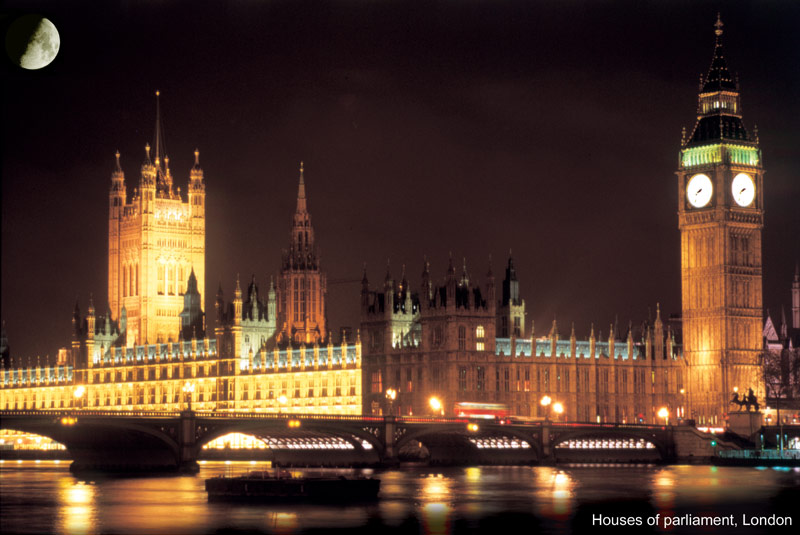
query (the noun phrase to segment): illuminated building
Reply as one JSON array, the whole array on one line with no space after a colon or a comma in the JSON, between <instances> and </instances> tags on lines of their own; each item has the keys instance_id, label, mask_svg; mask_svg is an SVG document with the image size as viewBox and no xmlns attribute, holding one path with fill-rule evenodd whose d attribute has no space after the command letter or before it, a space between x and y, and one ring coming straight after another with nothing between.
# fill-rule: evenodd
<instances>
[{"instance_id":1,"label":"illuminated building","mask_svg":"<svg viewBox=\"0 0 800 535\"><path fill-rule=\"evenodd\" d=\"M404 272L396 283L388 271L381 291L370 291L366 272L362 281L361 304L361 331L364 343L365 411L374 413L387 412L385 392L393 388L397 393L392 402L395 415L429 415L428 401L432 396L442 401L446 414L452 416L456 402L502 403L516 416L543 417L547 414L538 401L546 394L563 405L566 420L578 421L657 422L656 409L665 405L676 418L684 415L683 381L686 373L684 361L669 329L664 327L659 308L653 325L646 324L635 334L630 325L625 340L620 340L613 324L606 340L596 337L593 327L588 340L577 340L573 327L569 338L561 340L555 319L548 336L537 338L533 330L526 336L521 318L525 316L525 303L518 298L520 286L510 257L500 299L496 298L494 277L490 268L484 289L472 282L465 264L458 278L451 260L442 286L433 286L427 261L424 266L420 291L412 293ZM503 318L509 318L510 337L495 337L495 325L503 326Z\"/></svg>"},{"instance_id":2,"label":"illuminated building","mask_svg":"<svg viewBox=\"0 0 800 535\"><path fill-rule=\"evenodd\" d=\"M722 47L722 22L718 19L715 25L716 41L710 69L701 85L698 101L698 119L690 136L682 141L678 171L679 225L681 236L682 322L684 352L688 365L687 395L691 414L700 423L721 424L734 388L746 393L751 387L760 399L764 394L763 379L759 365L759 355L762 348L762 271L761 248L764 203L762 158L757 136L748 132L743 124L738 84L728 70Z\"/></svg>"},{"instance_id":3,"label":"illuminated building","mask_svg":"<svg viewBox=\"0 0 800 535\"><path fill-rule=\"evenodd\" d=\"M138 187L129 198L118 152L109 195L109 224L108 293L111 312L118 319L125 338L124 345L130 347L138 344L159 343L178 340L181 327L180 314L184 307L184 298L190 274L194 272L201 295L205 289L205 186L203 172L199 164L199 152L195 150L195 163L190 172L186 200L181 195L180 188L175 191L168 157L164 150L157 111L154 161L151 157L151 146L146 146L146 158L142 165Z\"/></svg>"},{"instance_id":4,"label":"illuminated building","mask_svg":"<svg viewBox=\"0 0 800 535\"><path fill-rule=\"evenodd\" d=\"M245 301L237 279L233 302L226 306L220 289L216 300L217 319L214 337L208 337L204 328L201 296L204 291L204 184L197 153L189 181L189 202L185 204L173 190L167 159L161 166L157 124L155 162L150 161L149 148L137 194L127 203L123 173L118 165L112 177L110 212L109 286L110 310L98 316L91 298L85 317L76 304L73 316L73 340L71 346L59 351L58 364L3 370L0 385L0 410L26 409L183 410L347 414L362 413L360 339L334 344L330 336L325 336L325 276L319 268L305 192L302 165L291 250L285 254L278 290L271 284L266 299L260 295L255 279L249 284Z\"/></svg>"}]
</instances>

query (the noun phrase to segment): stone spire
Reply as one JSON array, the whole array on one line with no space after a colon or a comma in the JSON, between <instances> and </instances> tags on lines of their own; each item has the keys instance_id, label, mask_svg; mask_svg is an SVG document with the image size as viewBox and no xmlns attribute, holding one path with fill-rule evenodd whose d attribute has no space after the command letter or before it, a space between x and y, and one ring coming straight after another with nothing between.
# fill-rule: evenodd
<instances>
[{"instance_id":1,"label":"stone spire","mask_svg":"<svg viewBox=\"0 0 800 535\"><path fill-rule=\"evenodd\" d=\"M304 178L304 165L301 160L299 171L299 180L297 202L297 207L296 211L299 213L307 212L306 197Z\"/></svg>"}]
</instances>

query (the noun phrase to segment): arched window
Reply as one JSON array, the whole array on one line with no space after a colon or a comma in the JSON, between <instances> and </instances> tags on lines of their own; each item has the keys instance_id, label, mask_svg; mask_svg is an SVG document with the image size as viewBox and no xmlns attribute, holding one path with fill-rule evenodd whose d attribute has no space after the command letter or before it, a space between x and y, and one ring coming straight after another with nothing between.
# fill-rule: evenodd
<instances>
[{"instance_id":1,"label":"arched window","mask_svg":"<svg viewBox=\"0 0 800 535\"><path fill-rule=\"evenodd\" d=\"M458 346L460 350L462 350L466 349L466 330L465 326L459 326L458 335Z\"/></svg>"},{"instance_id":2,"label":"arched window","mask_svg":"<svg viewBox=\"0 0 800 535\"><path fill-rule=\"evenodd\" d=\"M481 351L485 351L485 333L483 325L479 325L476 329L476 350Z\"/></svg>"}]
</instances>

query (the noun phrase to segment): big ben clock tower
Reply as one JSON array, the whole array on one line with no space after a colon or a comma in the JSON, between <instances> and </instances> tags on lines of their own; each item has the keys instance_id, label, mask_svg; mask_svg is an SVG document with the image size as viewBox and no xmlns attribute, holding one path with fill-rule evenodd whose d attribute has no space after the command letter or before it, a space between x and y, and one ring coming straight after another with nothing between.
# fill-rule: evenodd
<instances>
[{"instance_id":1,"label":"big ben clock tower","mask_svg":"<svg viewBox=\"0 0 800 535\"><path fill-rule=\"evenodd\" d=\"M761 237L763 226L763 166L757 135L750 134L743 125L738 84L728 71L722 44L722 23L718 17L715 27L716 41L709 74L701 82L696 123L690 137L683 140L677 174L679 195L679 225L681 237L682 312L684 353L689 365L687 391L691 417L704 424L722 424L733 391L746 394L751 387L760 399L764 392L759 360L761 347L762 297Z\"/></svg>"}]
</instances>

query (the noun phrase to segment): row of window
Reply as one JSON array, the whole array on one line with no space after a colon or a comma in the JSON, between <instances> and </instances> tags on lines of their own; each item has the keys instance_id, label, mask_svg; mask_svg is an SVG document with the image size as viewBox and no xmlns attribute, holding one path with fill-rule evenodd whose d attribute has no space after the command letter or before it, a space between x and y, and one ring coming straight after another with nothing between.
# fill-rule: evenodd
<instances>
[{"instance_id":1,"label":"row of window","mask_svg":"<svg viewBox=\"0 0 800 535\"><path fill-rule=\"evenodd\" d=\"M545 392L570 392L570 369L558 367L555 371L555 380L551 381L551 369L536 369L533 385L531 368L517 368L512 379L512 368L495 369L495 392L528 392L532 391ZM394 386L404 392L414 392L413 369L409 367L405 369L404 377L401 369L395 369ZM647 370L633 370L633 393L643 393L647 391ZM598 393L609 393L609 370L595 369L595 381ZM575 391L579 393L583 390L589 393L590 385L589 369L576 371L575 378ZM614 392L628 393L629 370L622 370L614 377ZM475 391L487 391L486 368L478 365L475 369ZM430 386L434 391L444 386L442 380L444 375L438 366L430 367ZM458 391L467 393L469 386L467 366L459 366L457 375ZM376 394L384 391L381 371L373 371L371 377L371 392ZM650 393L655 391L656 376L655 371L651 370L649 379ZM676 381L678 390L683 386L681 373L676 371ZM423 367L417 369L417 382L423 383ZM668 377L664 375L662 387L665 393L668 389Z\"/></svg>"}]
</instances>

